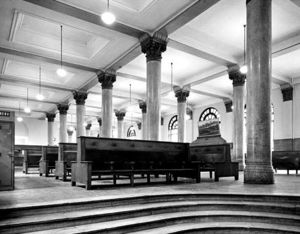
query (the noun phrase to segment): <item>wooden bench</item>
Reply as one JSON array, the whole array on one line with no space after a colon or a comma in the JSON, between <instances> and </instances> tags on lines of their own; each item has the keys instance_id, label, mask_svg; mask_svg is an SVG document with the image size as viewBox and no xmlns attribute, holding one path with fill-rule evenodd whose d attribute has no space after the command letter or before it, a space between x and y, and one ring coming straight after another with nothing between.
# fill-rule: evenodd
<instances>
[{"instance_id":1,"label":"wooden bench","mask_svg":"<svg viewBox=\"0 0 300 234\"><path fill-rule=\"evenodd\" d=\"M298 170L300 169L300 151L273 151L272 154L272 160L273 168L274 168L276 172L278 169L282 169L287 170L287 174L289 174L289 170L296 170L296 174L298 174Z\"/></svg>"},{"instance_id":2,"label":"wooden bench","mask_svg":"<svg viewBox=\"0 0 300 234\"><path fill-rule=\"evenodd\" d=\"M39 162L42 156L42 146L38 145L15 145L15 151L19 151L19 152L23 157L23 173L28 174L29 169L35 169L37 172L39 168Z\"/></svg>"},{"instance_id":3,"label":"wooden bench","mask_svg":"<svg viewBox=\"0 0 300 234\"><path fill-rule=\"evenodd\" d=\"M168 182L170 182L173 176L175 182L178 177L184 177L195 178L197 182L200 182L200 175L197 171L197 167L188 162L188 144L182 143L163 142L155 141L129 140L122 139L104 138L80 137L79 136L78 141L77 162L72 162L72 174L71 183L73 187L78 183L84 184L86 189L90 189L93 176L101 177L103 175L112 175L114 184L116 184L118 176L128 176L130 179L130 184L134 186L134 174L143 174L147 175L147 182L150 183L150 175L154 175L165 174Z\"/></svg>"},{"instance_id":4,"label":"wooden bench","mask_svg":"<svg viewBox=\"0 0 300 234\"><path fill-rule=\"evenodd\" d=\"M44 174L46 177L49 176L49 173L54 171L53 170L55 169L55 161L59 160L58 159L58 147L56 146L43 146L42 149L42 157L39 163L39 172L41 177Z\"/></svg>"},{"instance_id":5,"label":"wooden bench","mask_svg":"<svg viewBox=\"0 0 300 234\"><path fill-rule=\"evenodd\" d=\"M71 172L71 163L72 161L76 161L77 153L77 143L59 143L58 161L55 162L55 178L57 179L62 178L63 181L65 181L67 177Z\"/></svg>"},{"instance_id":6,"label":"wooden bench","mask_svg":"<svg viewBox=\"0 0 300 234\"><path fill-rule=\"evenodd\" d=\"M210 175L213 171L215 174L215 181L219 181L219 177L227 177L234 176L237 181L239 177L238 166L238 162L231 162L230 149L230 144L224 143L226 144L210 145L196 145L194 146L190 145L190 158L189 160L193 163L198 163L200 171L210 171Z\"/></svg>"}]
</instances>

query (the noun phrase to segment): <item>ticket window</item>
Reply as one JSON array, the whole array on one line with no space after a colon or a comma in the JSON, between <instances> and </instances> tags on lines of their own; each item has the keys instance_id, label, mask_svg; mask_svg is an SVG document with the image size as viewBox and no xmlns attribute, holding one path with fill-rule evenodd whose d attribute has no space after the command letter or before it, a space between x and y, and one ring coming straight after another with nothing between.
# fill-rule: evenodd
<instances>
[{"instance_id":1,"label":"ticket window","mask_svg":"<svg viewBox=\"0 0 300 234\"><path fill-rule=\"evenodd\" d=\"M14 150L14 136L15 132L14 127L14 112L0 110L0 190L13 190L14 188L14 154L13 156Z\"/></svg>"}]
</instances>

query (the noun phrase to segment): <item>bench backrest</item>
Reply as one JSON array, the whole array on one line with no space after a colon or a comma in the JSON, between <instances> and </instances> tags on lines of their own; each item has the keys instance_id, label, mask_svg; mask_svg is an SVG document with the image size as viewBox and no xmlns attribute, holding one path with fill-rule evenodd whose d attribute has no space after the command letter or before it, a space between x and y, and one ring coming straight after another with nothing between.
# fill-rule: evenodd
<instances>
[{"instance_id":1,"label":"bench backrest","mask_svg":"<svg viewBox=\"0 0 300 234\"><path fill-rule=\"evenodd\" d=\"M51 166L55 165L55 161L59 160L58 159L58 147L56 146L44 146L42 147L43 153L43 157L42 155L43 160L47 160L50 166Z\"/></svg>"},{"instance_id":2,"label":"bench backrest","mask_svg":"<svg viewBox=\"0 0 300 234\"><path fill-rule=\"evenodd\" d=\"M23 160L26 161L29 166L32 165L36 166L37 165L38 165L40 160L42 157L42 146L40 145L15 145L15 151L19 151L19 154L24 156Z\"/></svg>"},{"instance_id":3,"label":"bench backrest","mask_svg":"<svg viewBox=\"0 0 300 234\"><path fill-rule=\"evenodd\" d=\"M72 161L76 161L77 155L77 143L59 143L59 152L58 161L66 161L68 166L72 165L70 164Z\"/></svg>"},{"instance_id":4,"label":"bench backrest","mask_svg":"<svg viewBox=\"0 0 300 234\"><path fill-rule=\"evenodd\" d=\"M272 163L274 168L293 169L300 169L300 151L273 151L272 154Z\"/></svg>"},{"instance_id":5,"label":"bench backrest","mask_svg":"<svg viewBox=\"0 0 300 234\"><path fill-rule=\"evenodd\" d=\"M102 163L113 161L117 163L131 162L140 163L147 163L151 162L164 164L181 163L188 160L188 144L186 143L161 142L157 141L152 141L132 140L108 138L102 138L80 137L79 139L77 159L79 161L93 161L94 164L99 165L104 164Z\"/></svg>"},{"instance_id":6,"label":"bench backrest","mask_svg":"<svg viewBox=\"0 0 300 234\"><path fill-rule=\"evenodd\" d=\"M212 163L220 162L223 163L227 162L231 162L230 149L230 144L222 144L218 145L212 145L194 146L190 146L189 150L190 150L189 156L189 160L193 162Z\"/></svg>"}]
</instances>

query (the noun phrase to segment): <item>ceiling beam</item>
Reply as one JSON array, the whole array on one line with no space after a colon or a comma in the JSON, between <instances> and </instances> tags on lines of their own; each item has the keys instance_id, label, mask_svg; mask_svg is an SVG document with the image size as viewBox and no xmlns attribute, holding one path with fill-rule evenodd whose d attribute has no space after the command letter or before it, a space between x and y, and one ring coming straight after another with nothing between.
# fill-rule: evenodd
<instances>
[{"instance_id":1,"label":"ceiling beam","mask_svg":"<svg viewBox=\"0 0 300 234\"><path fill-rule=\"evenodd\" d=\"M200 15L220 1L221 0L198 0L198 1L187 7L187 8L180 12L157 30L158 32L163 33L169 35L181 27Z\"/></svg>"},{"instance_id":2,"label":"ceiling beam","mask_svg":"<svg viewBox=\"0 0 300 234\"><path fill-rule=\"evenodd\" d=\"M18 96L8 95L4 95L0 94L0 98L2 98L7 99L20 101L27 102L27 98L20 97ZM58 102L51 101L45 100L41 101L39 100L28 98L29 103L30 102L34 102L44 104L58 105L60 103Z\"/></svg>"},{"instance_id":3,"label":"ceiling beam","mask_svg":"<svg viewBox=\"0 0 300 234\"><path fill-rule=\"evenodd\" d=\"M226 59L210 54L202 50L197 49L188 45L181 43L171 39L169 39L168 44L168 46L174 49L190 54L206 60L210 61L214 63L228 67L229 66L234 66L235 64L235 63Z\"/></svg>"},{"instance_id":4,"label":"ceiling beam","mask_svg":"<svg viewBox=\"0 0 300 234\"><path fill-rule=\"evenodd\" d=\"M292 84L292 79L290 78L285 77L277 75L278 74L272 74L272 82L279 85L282 85L287 83Z\"/></svg>"},{"instance_id":5,"label":"ceiling beam","mask_svg":"<svg viewBox=\"0 0 300 234\"><path fill-rule=\"evenodd\" d=\"M108 29L116 31L120 33L125 34L132 37L138 38L144 34L144 32L135 28L129 26L121 23L120 22L116 22L112 25L107 25L100 20L100 15L97 15L92 13L69 5L58 1L48 0L23 0L25 1L48 9L59 13L85 21Z\"/></svg>"},{"instance_id":6,"label":"ceiling beam","mask_svg":"<svg viewBox=\"0 0 300 234\"><path fill-rule=\"evenodd\" d=\"M7 54L15 56L21 57L38 61L38 63L44 62L46 63L58 65L60 66L61 65L61 61L56 59L51 58L38 55L30 53L17 50L3 47L0 47L0 53ZM89 67L63 61L63 63L62 63L64 67L68 67L90 72L96 72L100 70L98 69L97 69Z\"/></svg>"},{"instance_id":7,"label":"ceiling beam","mask_svg":"<svg viewBox=\"0 0 300 234\"><path fill-rule=\"evenodd\" d=\"M34 87L39 88L39 82L37 81L29 81L28 79L12 76L0 74L0 84L5 84L12 85L17 86L15 85L29 87ZM46 89L54 91L58 91L57 90L65 92L71 92L74 90L72 89L55 85L47 84L48 83L43 83L41 87L43 88L41 89Z\"/></svg>"},{"instance_id":8,"label":"ceiling beam","mask_svg":"<svg viewBox=\"0 0 300 234\"><path fill-rule=\"evenodd\" d=\"M229 98L231 99L233 97L230 95L225 94L219 95L217 95L217 94L205 91L195 90L196 89L191 89L190 92L195 93L200 95L209 96L215 98L216 98L224 100L224 99Z\"/></svg>"},{"instance_id":9,"label":"ceiling beam","mask_svg":"<svg viewBox=\"0 0 300 234\"><path fill-rule=\"evenodd\" d=\"M287 39L273 45L272 48L272 58L274 58L290 53L299 49L300 49L300 31L298 34L291 37Z\"/></svg>"}]
</instances>

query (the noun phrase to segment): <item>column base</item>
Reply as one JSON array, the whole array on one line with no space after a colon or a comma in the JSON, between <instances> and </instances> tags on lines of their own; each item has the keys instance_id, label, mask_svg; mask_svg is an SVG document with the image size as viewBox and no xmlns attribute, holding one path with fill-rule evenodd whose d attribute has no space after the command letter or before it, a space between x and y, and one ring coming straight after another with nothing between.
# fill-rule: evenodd
<instances>
[{"instance_id":1,"label":"column base","mask_svg":"<svg viewBox=\"0 0 300 234\"><path fill-rule=\"evenodd\" d=\"M244 173L244 183L255 184L273 184L274 182L274 171L270 163L254 162L247 162L246 165Z\"/></svg>"}]
</instances>

